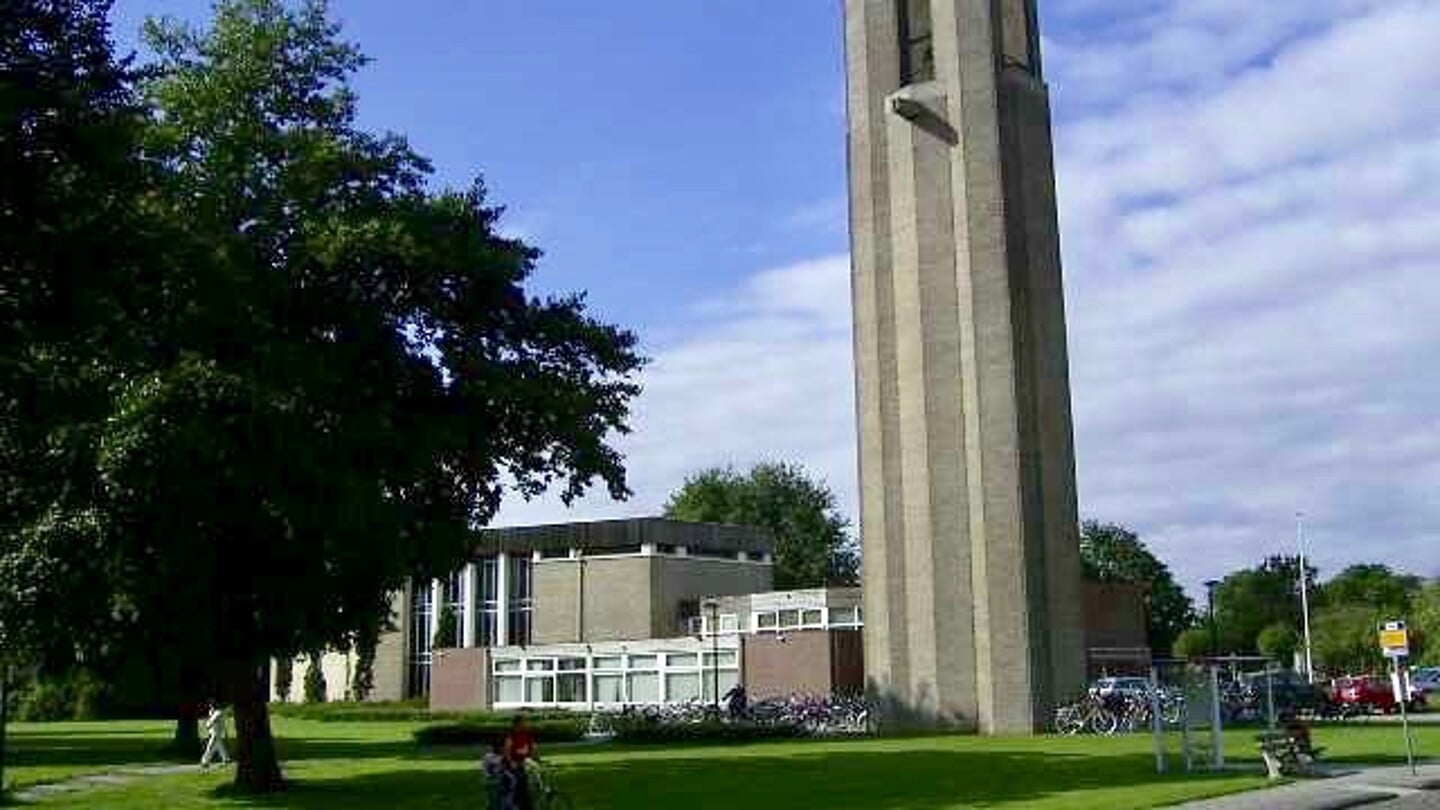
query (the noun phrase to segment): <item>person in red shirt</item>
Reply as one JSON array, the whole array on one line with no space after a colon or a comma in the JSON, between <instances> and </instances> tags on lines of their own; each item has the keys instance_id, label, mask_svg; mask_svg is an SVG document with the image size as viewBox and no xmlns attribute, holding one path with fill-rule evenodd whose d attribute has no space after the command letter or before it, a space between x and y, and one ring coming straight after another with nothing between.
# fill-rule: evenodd
<instances>
[{"instance_id":1,"label":"person in red shirt","mask_svg":"<svg viewBox=\"0 0 1440 810\"><path fill-rule=\"evenodd\" d=\"M505 760L515 776L515 805L518 810L532 810L533 806L530 796L530 788L528 775L526 771L526 763L530 758L538 759L533 732L528 727L524 715L517 715L513 720L509 731L504 740L503 753Z\"/></svg>"}]
</instances>

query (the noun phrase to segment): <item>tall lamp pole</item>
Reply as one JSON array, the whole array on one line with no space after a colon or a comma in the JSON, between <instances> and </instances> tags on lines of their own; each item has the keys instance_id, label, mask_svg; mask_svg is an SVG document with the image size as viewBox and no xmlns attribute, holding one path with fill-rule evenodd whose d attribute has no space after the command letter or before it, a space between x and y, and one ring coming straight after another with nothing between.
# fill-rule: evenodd
<instances>
[{"instance_id":1,"label":"tall lamp pole","mask_svg":"<svg viewBox=\"0 0 1440 810\"><path fill-rule=\"evenodd\" d=\"M1310 620L1308 600L1308 574L1303 529L1303 512L1296 512L1296 534L1299 553L1299 579L1302 613L1304 654L1306 678L1309 683L1314 683Z\"/></svg>"},{"instance_id":2,"label":"tall lamp pole","mask_svg":"<svg viewBox=\"0 0 1440 810\"><path fill-rule=\"evenodd\" d=\"M1212 658L1218 657L1219 651L1218 625L1216 620L1215 605L1215 591L1220 581L1212 579L1204 582L1207 594L1207 609L1210 634L1210 654Z\"/></svg>"}]
</instances>

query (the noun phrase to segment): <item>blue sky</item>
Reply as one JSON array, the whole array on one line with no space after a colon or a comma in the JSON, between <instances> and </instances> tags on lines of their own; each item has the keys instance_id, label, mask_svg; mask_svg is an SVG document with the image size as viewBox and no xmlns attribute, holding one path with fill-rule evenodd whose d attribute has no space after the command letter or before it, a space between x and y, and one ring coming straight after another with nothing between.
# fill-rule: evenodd
<instances>
[{"instance_id":1,"label":"blue sky","mask_svg":"<svg viewBox=\"0 0 1440 810\"><path fill-rule=\"evenodd\" d=\"M1440 76L1440 5L1430 0L1041 0L1045 59L1056 107L1056 135L1082 514L1134 526L1188 585L1293 548L1295 511L1301 510L1322 576L1355 561L1381 560L1433 577L1440 572L1440 378L1433 371L1440 321L1440 106L1431 101ZM437 165L437 182L459 185L481 172L509 211L505 227L546 250L537 282L544 290L587 290L598 313L638 329L652 358L626 450L636 497L625 505L594 499L567 513L551 500L507 504L501 520L512 523L653 513L686 473L703 466L774 458L801 461L833 484L853 520L856 495L846 242L841 22L837 0L415 0L336 0L331 9L374 61L357 79L364 124L402 132ZM115 34L127 43L146 14L203 20L208 4L194 0L118 0Z\"/></svg>"}]
</instances>

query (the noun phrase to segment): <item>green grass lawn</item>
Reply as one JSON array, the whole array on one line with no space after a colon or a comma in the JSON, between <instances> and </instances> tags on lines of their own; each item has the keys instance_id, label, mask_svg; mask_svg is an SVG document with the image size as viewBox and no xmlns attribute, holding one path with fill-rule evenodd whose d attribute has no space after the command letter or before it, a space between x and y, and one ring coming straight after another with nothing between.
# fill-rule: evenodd
<instances>
[{"instance_id":1,"label":"green grass lawn","mask_svg":"<svg viewBox=\"0 0 1440 810\"><path fill-rule=\"evenodd\" d=\"M620 748L608 746L554 746L545 751L557 782L581 809L677 807L693 810L716 808L877 808L927 810L974 807L1076 808L1151 807L1257 787L1264 783L1257 772L1155 776L1150 737L1135 735L1111 738L985 738L957 736L823 742L778 742L729 747ZM280 718L275 721L293 790L274 801L228 798L228 775L220 773L151 777L120 787L99 788L46 800L46 807L180 808L275 806L306 808L483 807L475 750L415 748L409 737L415 722L322 722ZM21 786L128 764L163 761L157 752L170 731L165 723L70 723L12 726L9 779ZM1394 761L1404 757L1399 727L1317 728L1316 743L1327 747L1330 759L1346 761ZM1238 730L1227 736L1230 759L1254 761L1253 731ZM1440 751L1440 728L1417 729L1417 743L1422 753Z\"/></svg>"}]
</instances>

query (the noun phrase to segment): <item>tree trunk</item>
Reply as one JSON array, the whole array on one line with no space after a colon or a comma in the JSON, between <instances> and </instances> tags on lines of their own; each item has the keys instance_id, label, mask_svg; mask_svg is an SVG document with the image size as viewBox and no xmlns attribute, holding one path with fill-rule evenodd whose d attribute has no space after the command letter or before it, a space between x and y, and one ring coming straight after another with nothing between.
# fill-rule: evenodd
<instances>
[{"instance_id":1,"label":"tree trunk","mask_svg":"<svg viewBox=\"0 0 1440 810\"><path fill-rule=\"evenodd\" d=\"M280 770L268 713L268 674L265 667L250 664L227 668L226 685L234 716L236 736L235 757L237 765L234 785L240 792L256 794L273 793L284 790L285 782Z\"/></svg>"},{"instance_id":2,"label":"tree trunk","mask_svg":"<svg viewBox=\"0 0 1440 810\"><path fill-rule=\"evenodd\" d=\"M170 747L171 751L178 757L198 757L201 752L201 747L199 735L199 707L195 702L186 700L181 702L178 708L175 728Z\"/></svg>"}]
</instances>

